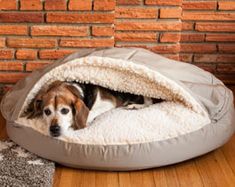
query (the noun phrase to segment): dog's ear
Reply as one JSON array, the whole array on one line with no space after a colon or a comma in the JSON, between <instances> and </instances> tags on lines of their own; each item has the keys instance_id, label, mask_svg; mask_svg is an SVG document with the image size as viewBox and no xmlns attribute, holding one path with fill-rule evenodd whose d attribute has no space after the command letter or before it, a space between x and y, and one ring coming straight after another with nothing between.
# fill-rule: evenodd
<instances>
[{"instance_id":1,"label":"dog's ear","mask_svg":"<svg viewBox=\"0 0 235 187\"><path fill-rule=\"evenodd\" d=\"M86 127L87 120L89 112L89 110L82 100L79 99L78 98L74 104L74 114L75 112L74 119L74 128L77 129L81 129Z\"/></svg>"},{"instance_id":2,"label":"dog's ear","mask_svg":"<svg viewBox=\"0 0 235 187\"><path fill-rule=\"evenodd\" d=\"M74 116L74 129L81 129L86 127L87 120L89 112L89 110L87 106L85 104L81 98L81 94L77 88L72 85L67 84L66 87L76 98L74 104L73 102Z\"/></svg>"},{"instance_id":3,"label":"dog's ear","mask_svg":"<svg viewBox=\"0 0 235 187\"><path fill-rule=\"evenodd\" d=\"M29 106L26 113L27 113L26 116L27 114L27 118L29 118L29 119L41 116L43 112L43 102L42 98L44 94L44 91L40 91L29 105Z\"/></svg>"}]
</instances>

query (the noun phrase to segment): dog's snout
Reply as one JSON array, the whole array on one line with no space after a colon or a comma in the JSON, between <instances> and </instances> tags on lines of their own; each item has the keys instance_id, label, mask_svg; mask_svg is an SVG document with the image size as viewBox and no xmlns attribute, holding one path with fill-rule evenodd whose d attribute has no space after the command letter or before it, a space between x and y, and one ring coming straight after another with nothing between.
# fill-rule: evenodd
<instances>
[{"instance_id":1,"label":"dog's snout","mask_svg":"<svg viewBox=\"0 0 235 187\"><path fill-rule=\"evenodd\" d=\"M50 132L53 137L57 137L60 136L60 126L57 124L55 125L50 126Z\"/></svg>"}]
</instances>

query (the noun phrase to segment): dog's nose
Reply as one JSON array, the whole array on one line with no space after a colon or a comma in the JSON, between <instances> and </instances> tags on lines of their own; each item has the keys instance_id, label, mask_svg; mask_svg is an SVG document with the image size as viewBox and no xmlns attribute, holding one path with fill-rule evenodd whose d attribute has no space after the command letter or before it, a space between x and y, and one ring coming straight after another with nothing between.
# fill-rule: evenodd
<instances>
[{"instance_id":1,"label":"dog's nose","mask_svg":"<svg viewBox=\"0 0 235 187\"><path fill-rule=\"evenodd\" d=\"M56 137L60 136L60 126L58 125L54 125L50 126L50 132L51 136Z\"/></svg>"}]
</instances>

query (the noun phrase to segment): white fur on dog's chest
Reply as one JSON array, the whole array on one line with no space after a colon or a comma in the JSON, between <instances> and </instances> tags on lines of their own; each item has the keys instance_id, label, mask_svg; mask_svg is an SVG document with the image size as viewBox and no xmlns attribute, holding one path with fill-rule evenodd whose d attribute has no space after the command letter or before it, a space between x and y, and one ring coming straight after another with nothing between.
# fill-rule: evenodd
<instances>
[{"instance_id":1,"label":"white fur on dog's chest","mask_svg":"<svg viewBox=\"0 0 235 187\"><path fill-rule=\"evenodd\" d=\"M102 100L101 95L99 90L97 93L97 96L94 104L92 108L89 113L87 121L89 123L93 121L96 117L103 113L116 107L116 104L110 100L108 99L103 99Z\"/></svg>"}]
</instances>

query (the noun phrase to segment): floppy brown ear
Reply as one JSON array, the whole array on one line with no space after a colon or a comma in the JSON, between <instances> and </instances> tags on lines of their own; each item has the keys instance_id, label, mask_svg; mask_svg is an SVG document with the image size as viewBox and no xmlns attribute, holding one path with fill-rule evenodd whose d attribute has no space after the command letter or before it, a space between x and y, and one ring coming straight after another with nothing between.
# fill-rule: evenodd
<instances>
[{"instance_id":1,"label":"floppy brown ear","mask_svg":"<svg viewBox=\"0 0 235 187\"><path fill-rule=\"evenodd\" d=\"M44 92L40 91L33 100L30 104L27 110L27 114L26 114L29 119L41 116L43 112L43 102L42 98L44 94Z\"/></svg>"},{"instance_id":2,"label":"floppy brown ear","mask_svg":"<svg viewBox=\"0 0 235 187\"><path fill-rule=\"evenodd\" d=\"M82 100L78 99L74 104L75 113L74 120L75 121L74 124L74 128L77 129L81 129L86 127L88 125L86 125L89 112L89 110L86 106Z\"/></svg>"}]
</instances>

